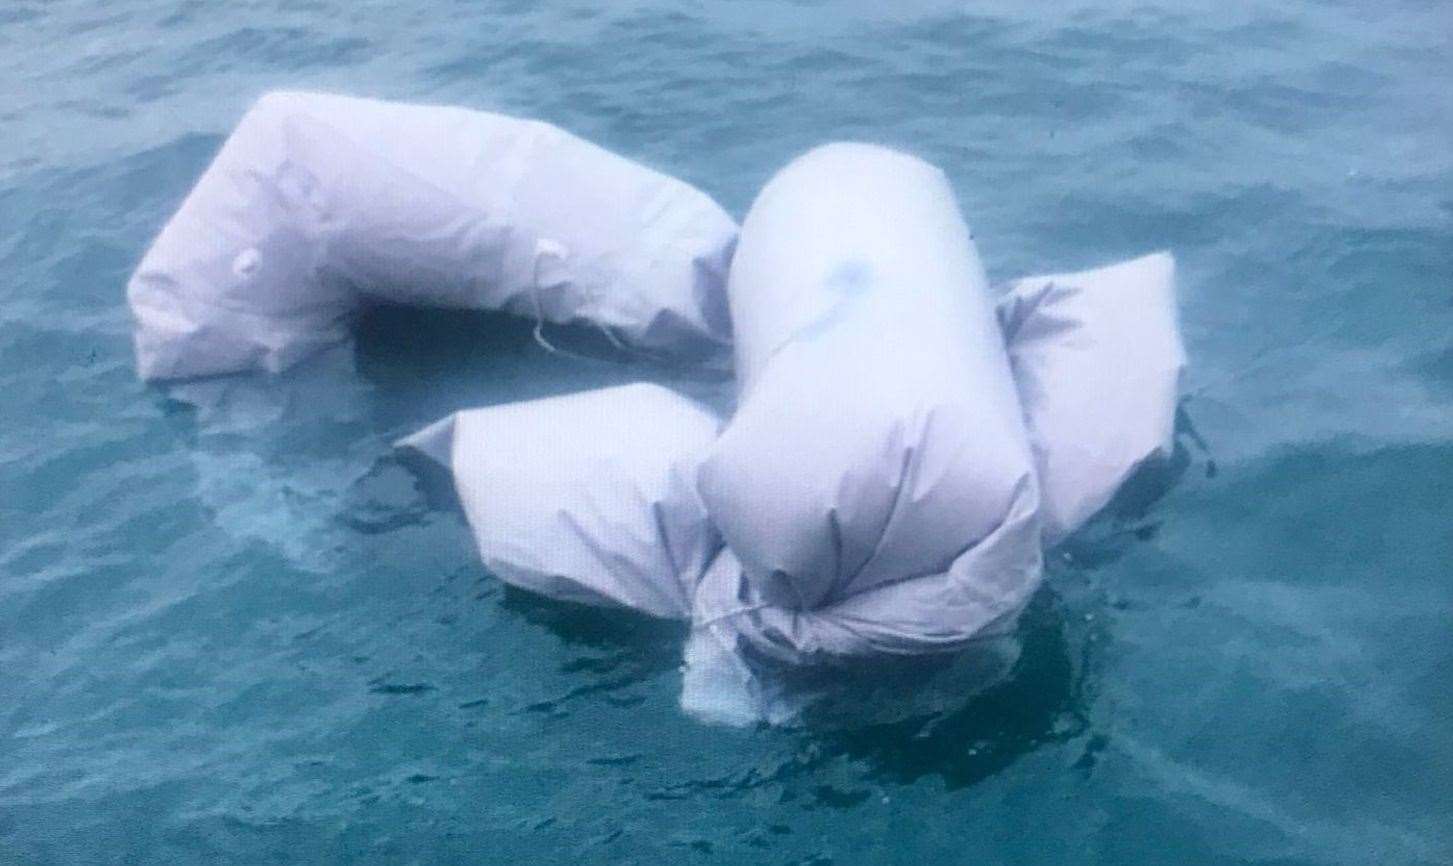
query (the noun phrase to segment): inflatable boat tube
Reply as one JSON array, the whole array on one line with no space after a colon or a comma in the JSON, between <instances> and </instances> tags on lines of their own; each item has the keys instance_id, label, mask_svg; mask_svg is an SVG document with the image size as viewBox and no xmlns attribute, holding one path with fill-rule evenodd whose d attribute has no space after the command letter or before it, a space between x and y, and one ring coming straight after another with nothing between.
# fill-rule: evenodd
<instances>
[{"instance_id":1,"label":"inflatable boat tube","mask_svg":"<svg viewBox=\"0 0 1453 866\"><path fill-rule=\"evenodd\" d=\"M701 405L658 385L636 384L456 413L397 443L421 453L448 469L485 566L505 582L554 598L590 604L628 607L659 617L687 619L697 583L720 544L694 489L694 465L716 436L720 420Z\"/></svg>"},{"instance_id":2,"label":"inflatable boat tube","mask_svg":"<svg viewBox=\"0 0 1453 866\"><path fill-rule=\"evenodd\" d=\"M1098 513L1141 465L1171 457L1180 381L1187 360L1177 325L1174 258L1163 252L1079 273L1028 277L1014 282L1000 300L998 311L1036 460L1045 545L1057 544Z\"/></svg>"},{"instance_id":3,"label":"inflatable boat tube","mask_svg":"<svg viewBox=\"0 0 1453 866\"><path fill-rule=\"evenodd\" d=\"M259 369L278 372L323 347L346 340L351 314L367 301L506 311L555 323L594 323L628 346L691 360L726 351L730 337L722 288L737 226L719 206L699 190L540 122L456 108L401 104L312 93L279 92L266 95L249 111L146 254L128 284L139 373L144 379L172 379Z\"/></svg>"},{"instance_id":4,"label":"inflatable boat tube","mask_svg":"<svg viewBox=\"0 0 1453 866\"><path fill-rule=\"evenodd\" d=\"M1041 546L1034 464L1014 380L982 266L949 184L939 170L915 158L874 145L836 144L815 149L787 166L760 192L743 225L728 285L740 395L738 408L697 473L701 499L730 551L712 567L697 598L696 620L730 626L758 654L795 664L875 654L911 654L951 650L1009 629L1041 578Z\"/></svg>"}]
</instances>

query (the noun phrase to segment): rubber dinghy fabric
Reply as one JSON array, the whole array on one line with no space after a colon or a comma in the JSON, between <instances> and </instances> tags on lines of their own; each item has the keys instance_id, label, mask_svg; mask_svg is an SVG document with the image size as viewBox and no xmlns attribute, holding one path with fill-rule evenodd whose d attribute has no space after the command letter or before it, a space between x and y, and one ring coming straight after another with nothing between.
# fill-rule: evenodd
<instances>
[{"instance_id":1,"label":"rubber dinghy fabric","mask_svg":"<svg viewBox=\"0 0 1453 866\"><path fill-rule=\"evenodd\" d=\"M872 144L827 144L791 162L761 190L741 229L703 193L541 123L464 110L300 93L269 93L250 111L145 256L128 286L141 376L163 380L258 369L276 371L347 339L350 314L369 300L507 311L551 322L591 322L629 345L687 360L734 350L737 408L726 419L662 386L643 384L459 412L401 441L449 469L485 566L506 582L559 599L629 608L691 622L682 705L704 719L784 719L795 709L773 691L773 671L826 670L867 657L943 654L974 647L1005 661L1018 616L1041 581L1043 551L1089 520L1142 463L1169 456L1183 354L1176 324L1174 262L1166 252L1091 271L1019 279L994 303L971 235L943 173L919 159Z\"/></svg>"},{"instance_id":2,"label":"rubber dinghy fabric","mask_svg":"<svg viewBox=\"0 0 1453 866\"><path fill-rule=\"evenodd\" d=\"M144 257L128 285L139 373L146 379L174 379L258 369L277 372L326 346L347 340L350 316L367 301L499 310L552 322L595 324L629 347L688 360L726 353L730 338L723 288L737 225L708 195L541 122L449 107L412 105L313 93L277 92L262 96L241 122Z\"/></svg>"},{"instance_id":3,"label":"rubber dinghy fabric","mask_svg":"<svg viewBox=\"0 0 1453 866\"><path fill-rule=\"evenodd\" d=\"M1041 514L1046 546L1058 543L1104 507L1124 481L1145 461L1170 458L1180 379L1187 361L1177 327L1174 258L1163 252L1101 268L1075 273L1029 277L1015 281L1001 299L998 311L1035 454L1041 491Z\"/></svg>"},{"instance_id":4,"label":"rubber dinghy fabric","mask_svg":"<svg viewBox=\"0 0 1453 866\"><path fill-rule=\"evenodd\" d=\"M937 169L913 157L870 145L838 144L816 149L783 169L760 193L745 220L729 284L740 392L738 410L702 462L697 485L727 548L707 574L696 596L693 660L746 654L761 663L791 665L834 663L861 656L942 653L1009 632L1041 577L1037 486L1029 440L985 274L948 182Z\"/></svg>"},{"instance_id":5,"label":"rubber dinghy fabric","mask_svg":"<svg viewBox=\"0 0 1453 866\"><path fill-rule=\"evenodd\" d=\"M694 488L695 463L716 436L720 420L704 407L663 387L643 383L454 413L397 444L419 452L449 469L484 565L507 583L562 600L633 608L659 617L687 619L696 585L721 544Z\"/></svg>"},{"instance_id":6,"label":"rubber dinghy fabric","mask_svg":"<svg viewBox=\"0 0 1453 866\"><path fill-rule=\"evenodd\" d=\"M939 170L913 157L869 145L839 144L815 149L780 172L758 196L745 221L728 289L736 337L739 408L700 466L698 484L707 510L740 567L714 567L697 598L696 618L719 625L760 655L793 665L868 655L940 652L1010 629L1041 576L1037 485L1024 421L984 272L949 185Z\"/></svg>"}]
</instances>

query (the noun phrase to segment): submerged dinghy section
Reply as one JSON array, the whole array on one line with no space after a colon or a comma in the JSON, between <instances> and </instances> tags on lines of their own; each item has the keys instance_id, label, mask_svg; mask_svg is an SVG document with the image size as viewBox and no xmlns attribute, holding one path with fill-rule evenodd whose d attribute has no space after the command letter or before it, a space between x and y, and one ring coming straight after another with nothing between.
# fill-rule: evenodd
<instances>
[{"instance_id":1,"label":"submerged dinghy section","mask_svg":"<svg viewBox=\"0 0 1453 866\"><path fill-rule=\"evenodd\" d=\"M714 201L694 188L541 122L450 107L411 105L314 93L278 92L265 95L249 111L146 254L128 285L139 373L146 379L171 379L254 370L280 371L318 350L347 340L353 312L368 301L504 311L556 323L591 323L629 347L679 358L702 358L725 352L730 340L723 285L738 227Z\"/></svg>"}]
</instances>

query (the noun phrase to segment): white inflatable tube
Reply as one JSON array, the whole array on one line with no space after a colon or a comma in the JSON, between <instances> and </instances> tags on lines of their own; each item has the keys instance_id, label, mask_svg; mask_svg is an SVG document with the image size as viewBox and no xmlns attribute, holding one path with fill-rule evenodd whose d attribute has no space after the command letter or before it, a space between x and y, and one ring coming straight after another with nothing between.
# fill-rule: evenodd
<instances>
[{"instance_id":1,"label":"white inflatable tube","mask_svg":"<svg viewBox=\"0 0 1453 866\"><path fill-rule=\"evenodd\" d=\"M1041 493L1041 513L1045 545L1055 545L1098 513L1133 472L1145 463L1171 457L1180 380L1186 360L1177 325L1174 258L1164 252L1084 272L1028 277L1013 282L998 309L1036 460Z\"/></svg>"},{"instance_id":2,"label":"white inflatable tube","mask_svg":"<svg viewBox=\"0 0 1453 866\"><path fill-rule=\"evenodd\" d=\"M737 226L710 198L688 185L618 156L544 123L454 108L400 104L319 94L278 92L266 95L250 110L145 256L128 285L140 375L147 379L170 379L257 369L279 371L318 349L346 339L350 315L367 300L506 311L550 322L591 322L638 349L697 358L725 349L730 335L721 292Z\"/></svg>"},{"instance_id":3,"label":"white inflatable tube","mask_svg":"<svg viewBox=\"0 0 1453 866\"><path fill-rule=\"evenodd\" d=\"M709 410L661 386L636 384L456 413L397 443L420 452L449 469L484 565L507 583L552 597L582 603L629 607L661 618L687 618L697 582L720 545L694 489L695 462L715 437L720 422Z\"/></svg>"},{"instance_id":4,"label":"white inflatable tube","mask_svg":"<svg viewBox=\"0 0 1453 866\"><path fill-rule=\"evenodd\" d=\"M734 631L758 652L792 664L880 653L906 654L950 650L1009 629L1041 578L1041 558L1034 465L1005 347L973 242L942 172L913 157L870 145L840 144L815 149L780 172L758 196L744 223L728 286L741 394L738 410L702 464L697 483L707 510L730 550L709 572L697 601L696 619Z\"/></svg>"}]
</instances>

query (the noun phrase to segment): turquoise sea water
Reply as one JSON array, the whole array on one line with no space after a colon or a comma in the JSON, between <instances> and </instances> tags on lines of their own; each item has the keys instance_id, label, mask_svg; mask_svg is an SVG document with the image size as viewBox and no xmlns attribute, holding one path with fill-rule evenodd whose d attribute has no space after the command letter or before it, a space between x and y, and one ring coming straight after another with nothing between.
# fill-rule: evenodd
<instances>
[{"instance_id":1,"label":"turquoise sea water","mask_svg":"<svg viewBox=\"0 0 1453 866\"><path fill-rule=\"evenodd\" d=\"M1453 10L1441 3L1062 4L678 3L91 2L8 0L0 8L0 863L1087 863L1430 864L1453 862ZM476 562L460 517L392 457L388 442L451 409L666 374L548 355L511 321L384 311L364 323L353 375L238 380L180 394L135 381L123 289L130 269L252 98L270 87L311 87L536 115L699 184L739 216L760 184L789 157L822 140L857 137L906 147L943 166L956 186L993 277L1084 267L1168 246L1180 256L1183 326L1192 361L1182 475L1149 511L1127 508L1057 553L1024 626L1024 654L1007 682L972 700L898 719L741 730L697 725L678 710L680 628L506 593Z\"/></svg>"}]
</instances>

